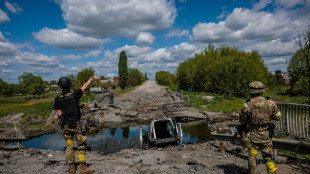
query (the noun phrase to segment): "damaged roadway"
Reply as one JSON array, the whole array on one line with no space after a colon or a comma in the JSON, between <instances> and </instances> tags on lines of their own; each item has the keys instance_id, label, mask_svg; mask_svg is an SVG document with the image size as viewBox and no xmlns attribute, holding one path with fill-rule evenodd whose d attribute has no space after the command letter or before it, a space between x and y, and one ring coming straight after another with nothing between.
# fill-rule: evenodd
<instances>
[{"instance_id":1,"label":"damaged roadway","mask_svg":"<svg viewBox=\"0 0 310 174\"><path fill-rule=\"evenodd\" d=\"M133 148L120 151L114 154L104 154L101 152L93 151L87 152L87 164L97 171L94 173L210 173L219 174L247 173L247 151L239 145L233 145L228 142L224 142L224 149L219 148L219 142L207 142L200 144L191 144L179 146L155 147L145 150L138 148ZM191 114L193 120L196 117L212 120L209 115L213 115L207 113L188 108L185 103L175 97L176 101L174 101L173 96L168 97L164 88L158 85L153 81L148 81L132 92L115 98L114 105L108 105L108 99L104 99L96 108L91 106L86 107L82 109L83 117L86 117L88 121L93 128L99 127L108 128L124 127L145 122L147 123L153 119L158 119L173 116L182 116ZM65 163L65 152L61 151L42 150L19 147L14 147L2 146L0 149L0 173L64 173L68 173L68 167ZM278 172L282 174L297 173L307 173L307 167L302 163L291 161L288 157L279 155L277 167L279 167ZM261 173L266 173L265 165L263 164L261 154L259 158L258 168ZM219 132L224 126L221 122L219 126L210 125L210 127L218 127ZM46 129L54 130L54 127ZM22 132L27 135L27 132Z\"/></svg>"}]
</instances>

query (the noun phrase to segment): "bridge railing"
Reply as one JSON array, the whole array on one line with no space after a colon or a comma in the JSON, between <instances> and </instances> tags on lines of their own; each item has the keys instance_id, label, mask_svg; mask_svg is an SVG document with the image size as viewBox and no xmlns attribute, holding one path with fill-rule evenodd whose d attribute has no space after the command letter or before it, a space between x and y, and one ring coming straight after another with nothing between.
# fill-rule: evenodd
<instances>
[{"instance_id":1,"label":"bridge railing","mask_svg":"<svg viewBox=\"0 0 310 174\"><path fill-rule=\"evenodd\" d=\"M310 105L295 104L291 104L277 103L278 108L280 109L281 115L282 116L280 121L276 121L275 123L276 127L276 131L280 133L285 134L288 136L292 137L296 137L305 139L309 139L309 123L310 117L309 119L310 111Z\"/></svg>"}]
</instances>

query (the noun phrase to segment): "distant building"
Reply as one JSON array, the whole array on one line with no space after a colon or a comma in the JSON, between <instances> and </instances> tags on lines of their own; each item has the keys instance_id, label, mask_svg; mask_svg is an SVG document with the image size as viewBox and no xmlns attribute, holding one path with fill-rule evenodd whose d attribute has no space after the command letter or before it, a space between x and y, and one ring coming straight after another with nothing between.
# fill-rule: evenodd
<instances>
[{"instance_id":1,"label":"distant building","mask_svg":"<svg viewBox=\"0 0 310 174\"><path fill-rule=\"evenodd\" d=\"M105 83L109 82L114 83L114 80L112 79L107 79L103 80L100 80L100 83Z\"/></svg>"},{"instance_id":2,"label":"distant building","mask_svg":"<svg viewBox=\"0 0 310 174\"><path fill-rule=\"evenodd\" d=\"M291 77L288 72L283 72L277 75L277 80L278 84L285 85L285 86L289 86L290 84Z\"/></svg>"},{"instance_id":3,"label":"distant building","mask_svg":"<svg viewBox=\"0 0 310 174\"><path fill-rule=\"evenodd\" d=\"M119 77L118 76L114 76L113 81L114 79L114 83L118 83L119 81Z\"/></svg>"}]
</instances>

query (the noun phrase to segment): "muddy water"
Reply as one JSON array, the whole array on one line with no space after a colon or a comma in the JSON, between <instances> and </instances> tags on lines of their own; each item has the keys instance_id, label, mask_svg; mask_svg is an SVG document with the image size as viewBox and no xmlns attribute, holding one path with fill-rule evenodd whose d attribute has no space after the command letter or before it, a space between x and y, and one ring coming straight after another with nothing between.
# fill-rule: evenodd
<instances>
[{"instance_id":1,"label":"muddy water","mask_svg":"<svg viewBox=\"0 0 310 174\"><path fill-rule=\"evenodd\" d=\"M95 130L86 134L88 138L87 143L91 148L92 151L99 151L105 153L114 153L123 149L139 146L139 132L141 127L145 129L149 126L147 125L141 125L143 126L126 127L122 128L110 129ZM59 150L64 152L66 144L61 133L55 133L46 135L23 142L21 144L26 147L38 149L50 149L55 151ZM182 128L183 132L183 139L182 143L184 144L204 142L208 140L210 136L210 132L208 128L207 123L203 122L198 124L192 125L188 125L184 124Z\"/></svg>"}]
</instances>

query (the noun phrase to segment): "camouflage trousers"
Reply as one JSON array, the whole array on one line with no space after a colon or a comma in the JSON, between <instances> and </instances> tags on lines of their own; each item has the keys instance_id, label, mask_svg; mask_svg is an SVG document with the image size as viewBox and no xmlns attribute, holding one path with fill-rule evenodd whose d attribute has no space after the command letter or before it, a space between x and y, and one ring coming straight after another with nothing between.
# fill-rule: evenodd
<instances>
[{"instance_id":1,"label":"camouflage trousers","mask_svg":"<svg viewBox=\"0 0 310 174\"><path fill-rule=\"evenodd\" d=\"M74 138L78 147L78 161L82 163L85 163L86 161L86 150L87 146L86 143L87 137L81 132L79 124L76 125L78 126L74 129L69 129L65 124L63 131L63 136L66 142L66 160L68 165L72 164L75 162L74 143Z\"/></svg>"},{"instance_id":2,"label":"camouflage trousers","mask_svg":"<svg viewBox=\"0 0 310 174\"><path fill-rule=\"evenodd\" d=\"M257 151L258 149L261 150L263 157L265 162L271 162L273 157L273 148L272 141L269 137L269 132L267 131L250 131L246 133L246 134L243 138L244 145L248 148L249 156L248 162L248 166L249 174L254 174L256 173L257 163Z\"/></svg>"}]
</instances>

